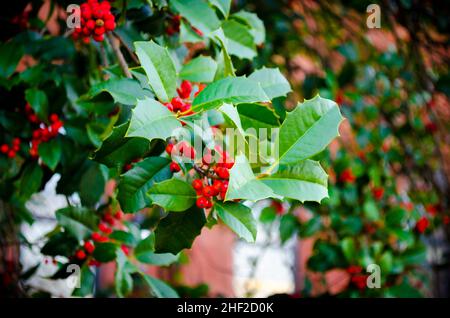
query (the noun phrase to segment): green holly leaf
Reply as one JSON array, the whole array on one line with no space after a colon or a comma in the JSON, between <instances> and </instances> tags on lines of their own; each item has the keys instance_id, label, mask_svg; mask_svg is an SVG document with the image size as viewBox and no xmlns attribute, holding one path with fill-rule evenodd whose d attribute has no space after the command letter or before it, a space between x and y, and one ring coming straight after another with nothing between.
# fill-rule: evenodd
<instances>
[{"instance_id":1,"label":"green holly leaf","mask_svg":"<svg viewBox=\"0 0 450 318\"><path fill-rule=\"evenodd\" d=\"M179 212L184 211L191 207L195 202L197 196L195 191L192 186L188 183L184 181L177 179L169 179L153 185L147 192L149 197L153 204L158 205L162 207L167 211L175 212Z\"/></svg>"},{"instance_id":2,"label":"green holly leaf","mask_svg":"<svg viewBox=\"0 0 450 318\"><path fill-rule=\"evenodd\" d=\"M217 8L223 15L226 19L228 17L231 5L231 0L209 0L211 4Z\"/></svg>"},{"instance_id":3,"label":"green holly leaf","mask_svg":"<svg viewBox=\"0 0 450 318\"><path fill-rule=\"evenodd\" d=\"M247 26L234 20L227 20L222 23L222 29L226 38L226 42L224 42L226 46L228 53L237 57L241 59L250 59L250 60L256 56L256 48L254 39L252 34Z\"/></svg>"},{"instance_id":4,"label":"green holly leaf","mask_svg":"<svg viewBox=\"0 0 450 318\"><path fill-rule=\"evenodd\" d=\"M265 92L267 96L271 99L282 96L286 96L290 92L292 91L290 84L282 74L278 68L266 68L264 67L260 69L253 72L248 78L255 81L259 83Z\"/></svg>"},{"instance_id":5,"label":"green holly leaf","mask_svg":"<svg viewBox=\"0 0 450 318\"><path fill-rule=\"evenodd\" d=\"M139 60L147 75L149 84L153 91L160 101L167 102L176 94L176 71L174 63L167 49L164 48L152 41L146 42L142 41L134 42L134 43Z\"/></svg>"},{"instance_id":6,"label":"green holly leaf","mask_svg":"<svg viewBox=\"0 0 450 318\"><path fill-rule=\"evenodd\" d=\"M244 199L252 201L257 201L271 197L278 197L269 186L268 186L262 181L256 178L245 155L238 155L235 159L235 163L230 172L229 184L225 199L227 201L238 199Z\"/></svg>"},{"instance_id":7,"label":"green holly leaf","mask_svg":"<svg viewBox=\"0 0 450 318\"><path fill-rule=\"evenodd\" d=\"M251 211L251 209L244 205L239 203L231 202L222 203L216 202L214 206L215 210L222 221L229 227L240 237L244 239L249 242L255 242L257 233L256 221Z\"/></svg>"},{"instance_id":8,"label":"green holly leaf","mask_svg":"<svg viewBox=\"0 0 450 318\"><path fill-rule=\"evenodd\" d=\"M138 101L136 106L133 110L131 120L125 137L140 137L148 139L150 141L154 139L165 139L173 135L175 130L181 127L181 123L177 119L175 115L159 102L152 99L146 98L146 99Z\"/></svg>"},{"instance_id":9,"label":"green holly leaf","mask_svg":"<svg viewBox=\"0 0 450 318\"><path fill-rule=\"evenodd\" d=\"M114 168L118 171L121 171L124 165L130 162L134 159L142 157L149 149L150 143L147 139L139 138L125 137L127 131L130 123L128 122L113 128L111 133L103 142L100 148L94 152L92 159L109 167L110 168Z\"/></svg>"},{"instance_id":10,"label":"green holly leaf","mask_svg":"<svg viewBox=\"0 0 450 318\"><path fill-rule=\"evenodd\" d=\"M0 44L0 77L7 78L13 74L15 70L17 65L22 57L24 50L23 45L17 41L11 41L5 42Z\"/></svg>"},{"instance_id":11,"label":"green holly leaf","mask_svg":"<svg viewBox=\"0 0 450 318\"><path fill-rule=\"evenodd\" d=\"M26 166L20 178L19 183L18 191L20 196L25 200L29 199L31 196L33 194L39 190L43 177L43 170L36 162L32 162Z\"/></svg>"},{"instance_id":12,"label":"green holly leaf","mask_svg":"<svg viewBox=\"0 0 450 318\"><path fill-rule=\"evenodd\" d=\"M207 56L200 56L193 59L184 65L183 65L179 74L180 78L194 82L206 83L213 82L214 78L217 68L217 64L211 57Z\"/></svg>"},{"instance_id":13,"label":"green holly leaf","mask_svg":"<svg viewBox=\"0 0 450 318\"><path fill-rule=\"evenodd\" d=\"M154 296L155 296L159 298L179 298L179 296L176 291L169 286L169 285L164 282L160 280L145 274L143 274L143 277L146 282L149 286Z\"/></svg>"},{"instance_id":14,"label":"green holly leaf","mask_svg":"<svg viewBox=\"0 0 450 318\"><path fill-rule=\"evenodd\" d=\"M70 233L76 238L80 241L91 235L96 228L99 221L98 217L90 210L86 208L82 207L67 207L56 211L55 215L59 225L66 229Z\"/></svg>"},{"instance_id":15,"label":"green holly leaf","mask_svg":"<svg viewBox=\"0 0 450 318\"><path fill-rule=\"evenodd\" d=\"M116 259L116 251L118 250L118 246L116 244L109 242L105 242L107 243L96 243L95 245L95 249L93 253L93 257L98 261L106 263L112 261Z\"/></svg>"},{"instance_id":16,"label":"green holly leaf","mask_svg":"<svg viewBox=\"0 0 450 318\"><path fill-rule=\"evenodd\" d=\"M59 232L50 236L48 240L42 248L41 251L42 254L52 256L63 256L68 257L72 256L75 252L79 245L79 242L74 236L67 232Z\"/></svg>"},{"instance_id":17,"label":"green holly leaf","mask_svg":"<svg viewBox=\"0 0 450 318\"><path fill-rule=\"evenodd\" d=\"M48 120L48 115L49 117L48 110L49 106L48 105L48 101L47 96L44 91L42 91L36 88L30 88L25 91L25 98L39 118L40 119L45 122Z\"/></svg>"},{"instance_id":18,"label":"green holly leaf","mask_svg":"<svg viewBox=\"0 0 450 318\"><path fill-rule=\"evenodd\" d=\"M133 79L127 78L115 78L109 80L98 83L91 87L89 91L88 96L91 98L103 92L109 93L113 98L115 102L127 105L135 105L138 99L142 99L146 97L154 97L150 91L143 89L138 81Z\"/></svg>"},{"instance_id":19,"label":"green holly leaf","mask_svg":"<svg viewBox=\"0 0 450 318\"><path fill-rule=\"evenodd\" d=\"M38 147L38 153L43 162L52 170L54 170L58 164L61 158L62 151L61 146L58 140L54 138L55 139L48 140L50 141L40 143Z\"/></svg>"},{"instance_id":20,"label":"green holly leaf","mask_svg":"<svg viewBox=\"0 0 450 318\"><path fill-rule=\"evenodd\" d=\"M95 276L89 266L85 265L83 265L81 269L80 276L80 288L75 288L73 292L73 296L78 297L85 297L89 295L93 294L94 287L95 281Z\"/></svg>"},{"instance_id":21,"label":"green holly leaf","mask_svg":"<svg viewBox=\"0 0 450 318\"><path fill-rule=\"evenodd\" d=\"M185 248L190 248L195 238L200 234L201 230L206 223L206 219L203 210L193 207L185 212L174 213L170 213L160 221L155 231L155 251L158 253L170 253L175 255Z\"/></svg>"},{"instance_id":22,"label":"green holly leaf","mask_svg":"<svg viewBox=\"0 0 450 318\"><path fill-rule=\"evenodd\" d=\"M251 104L245 103L237 105L237 110L239 114L241 120L242 128L245 130L252 128L258 132L259 128L268 129L278 127L280 126L280 121L278 115L274 111L274 110L264 105L258 104Z\"/></svg>"},{"instance_id":23,"label":"green holly leaf","mask_svg":"<svg viewBox=\"0 0 450 318\"><path fill-rule=\"evenodd\" d=\"M129 262L126 256L121 249L116 249L116 256L115 254L116 261L115 284L115 291L119 297L123 297L127 295L132 292L133 288L133 280L131 274L135 272L136 268Z\"/></svg>"},{"instance_id":24,"label":"green holly leaf","mask_svg":"<svg viewBox=\"0 0 450 318\"><path fill-rule=\"evenodd\" d=\"M337 104L333 101L316 96L314 99L308 100L298 105L293 111L288 114L280 129L277 141L279 146L279 158L275 164L294 164L311 157L320 152L336 137L339 135L338 128L343 119Z\"/></svg>"},{"instance_id":25,"label":"green holly leaf","mask_svg":"<svg viewBox=\"0 0 450 318\"><path fill-rule=\"evenodd\" d=\"M106 181L102 170L100 165L94 162L93 162L86 171L82 174L79 186L80 187L79 192L80 198L83 204L87 206L94 206L100 199L104 192Z\"/></svg>"},{"instance_id":26,"label":"green holly leaf","mask_svg":"<svg viewBox=\"0 0 450 318\"><path fill-rule=\"evenodd\" d=\"M254 13L249 12L242 10L238 12L233 14L232 17L244 23L250 27L250 32L252 35L254 39L255 44L257 45L261 45L265 40L265 29L263 21Z\"/></svg>"},{"instance_id":27,"label":"green holly leaf","mask_svg":"<svg viewBox=\"0 0 450 318\"><path fill-rule=\"evenodd\" d=\"M201 31L206 37L213 31L220 27L220 21L217 16L213 8L210 7L208 3L204 0L171 0L170 3L180 15L188 20L190 24Z\"/></svg>"},{"instance_id":28,"label":"green holly leaf","mask_svg":"<svg viewBox=\"0 0 450 318\"><path fill-rule=\"evenodd\" d=\"M135 212L151 204L151 199L145 194L155 182L160 182L170 178L172 174L169 167L171 160L161 157L149 157L135 164L132 169L131 169L121 176L121 177L118 189L118 200L124 212Z\"/></svg>"},{"instance_id":29,"label":"green holly leaf","mask_svg":"<svg viewBox=\"0 0 450 318\"><path fill-rule=\"evenodd\" d=\"M134 250L134 254L137 260L142 263L155 265L158 266L167 266L177 261L179 256L169 253L154 253L154 235L152 234L146 238L140 241Z\"/></svg>"},{"instance_id":30,"label":"green holly leaf","mask_svg":"<svg viewBox=\"0 0 450 318\"><path fill-rule=\"evenodd\" d=\"M306 160L294 166L280 166L277 172L266 177L260 179L263 183L272 189L274 193L281 196L297 200L301 202L308 201L315 201L320 203L322 199L328 197L327 180L327 174L320 165L320 163L312 160Z\"/></svg>"},{"instance_id":31,"label":"green holly leaf","mask_svg":"<svg viewBox=\"0 0 450 318\"><path fill-rule=\"evenodd\" d=\"M220 106L225 103L238 104L242 103L263 102L269 102L269 99L259 84L256 82L244 77L228 77L212 83L197 95L193 102L192 107L194 111L207 110L219 107Z\"/></svg>"}]
</instances>

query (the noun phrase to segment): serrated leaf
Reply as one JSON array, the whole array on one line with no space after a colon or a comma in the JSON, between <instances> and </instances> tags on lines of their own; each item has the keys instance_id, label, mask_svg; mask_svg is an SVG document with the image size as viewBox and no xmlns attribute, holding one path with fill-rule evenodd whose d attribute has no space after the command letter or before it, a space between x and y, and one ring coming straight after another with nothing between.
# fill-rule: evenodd
<instances>
[{"instance_id":1,"label":"serrated leaf","mask_svg":"<svg viewBox=\"0 0 450 318\"><path fill-rule=\"evenodd\" d=\"M243 199L253 201L257 201L271 197L278 197L272 190L272 189L260 180L256 178L245 155L238 155L235 159L235 163L230 172L230 176L228 188L225 199L227 201L235 199Z\"/></svg>"},{"instance_id":2,"label":"serrated leaf","mask_svg":"<svg viewBox=\"0 0 450 318\"><path fill-rule=\"evenodd\" d=\"M59 225L66 229L70 233L76 238L80 241L91 235L93 231L96 227L99 221L98 217L90 210L86 208L80 207L67 207L56 211L55 215Z\"/></svg>"},{"instance_id":3,"label":"serrated leaf","mask_svg":"<svg viewBox=\"0 0 450 318\"><path fill-rule=\"evenodd\" d=\"M225 36L227 40L225 43L228 53L237 57L241 59L251 59L256 56L256 48L253 36L247 26L234 20L227 20L222 23L222 28Z\"/></svg>"},{"instance_id":4,"label":"serrated leaf","mask_svg":"<svg viewBox=\"0 0 450 318\"><path fill-rule=\"evenodd\" d=\"M116 79L111 79L97 84L91 87L89 91L88 96L92 98L102 92L106 92L110 94L113 98L115 102L127 105L135 105L138 99L142 99L147 96L148 97L152 97L151 92L143 89L138 81L133 79L127 78L120 78Z\"/></svg>"},{"instance_id":5,"label":"serrated leaf","mask_svg":"<svg viewBox=\"0 0 450 318\"><path fill-rule=\"evenodd\" d=\"M256 221L251 211L251 209L246 206L239 203L231 202L223 203L215 202L215 210L222 221L236 233L240 237L244 239L248 242L255 242L257 233Z\"/></svg>"},{"instance_id":6,"label":"serrated leaf","mask_svg":"<svg viewBox=\"0 0 450 318\"><path fill-rule=\"evenodd\" d=\"M242 10L238 12L233 14L232 17L236 18L245 23L251 28L250 32L254 38L254 42L258 45L262 44L265 40L265 29L264 24L260 18L254 13L249 12Z\"/></svg>"},{"instance_id":7,"label":"serrated leaf","mask_svg":"<svg viewBox=\"0 0 450 318\"><path fill-rule=\"evenodd\" d=\"M258 129L262 128L267 129L276 127L280 126L279 118L276 114L273 109L270 109L264 105L258 104L249 104L245 103L237 105L237 110L241 119L242 128L245 130L252 128L258 131Z\"/></svg>"},{"instance_id":8,"label":"serrated leaf","mask_svg":"<svg viewBox=\"0 0 450 318\"><path fill-rule=\"evenodd\" d=\"M170 213L160 221L155 231L155 252L160 253L170 253L175 255L185 248L190 248L195 238L200 234L201 230L206 223L206 219L203 210L193 207L185 212L174 213Z\"/></svg>"},{"instance_id":9,"label":"serrated leaf","mask_svg":"<svg viewBox=\"0 0 450 318\"><path fill-rule=\"evenodd\" d=\"M192 186L188 183L184 181L177 179L169 179L153 185L148 191L148 195L152 202L152 203L163 207L166 211L177 212L185 211L193 205L196 199L196 193Z\"/></svg>"},{"instance_id":10,"label":"serrated leaf","mask_svg":"<svg viewBox=\"0 0 450 318\"><path fill-rule=\"evenodd\" d=\"M180 15L188 20L191 25L200 30L203 34L207 36L213 31L220 27L220 21L217 16L215 12L209 5L205 0L171 0L170 3L180 14Z\"/></svg>"},{"instance_id":11,"label":"serrated leaf","mask_svg":"<svg viewBox=\"0 0 450 318\"><path fill-rule=\"evenodd\" d=\"M195 111L214 109L225 103L239 104L240 103L263 102L269 102L269 99L259 84L244 77L228 77L215 82L214 82L207 86L204 90L200 92L194 100L191 108Z\"/></svg>"},{"instance_id":12,"label":"serrated leaf","mask_svg":"<svg viewBox=\"0 0 450 318\"><path fill-rule=\"evenodd\" d=\"M147 75L149 84L153 91L160 101L167 102L175 95L176 89L176 71L174 63L167 49L160 46L152 41L146 42L142 41L134 42L134 43L139 60Z\"/></svg>"},{"instance_id":13,"label":"serrated leaf","mask_svg":"<svg viewBox=\"0 0 450 318\"><path fill-rule=\"evenodd\" d=\"M179 76L183 79L188 80L193 82L208 83L213 81L217 68L217 64L211 57L205 56L200 56L193 59L186 64L182 66Z\"/></svg>"},{"instance_id":14,"label":"serrated leaf","mask_svg":"<svg viewBox=\"0 0 450 318\"><path fill-rule=\"evenodd\" d=\"M177 128L181 127L181 123L177 119L175 115L159 102L152 99L146 98L146 99L138 101L136 106L133 110L131 120L125 137L140 137L148 139L150 141L154 139L160 139L164 140L172 135Z\"/></svg>"},{"instance_id":15,"label":"serrated leaf","mask_svg":"<svg viewBox=\"0 0 450 318\"><path fill-rule=\"evenodd\" d=\"M124 212L135 212L151 204L151 199L145 194L155 182L160 182L169 178L172 176L169 166L171 162L170 160L162 157L149 157L134 165L132 169L123 174L120 181L118 189L118 200Z\"/></svg>"},{"instance_id":16,"label":"serrated leaf","mask_svg":"<svg viewBox=\"0 0 450 318\"><path fill-rule=\"evenodd\" d=\"M312 160L306 160L294 166L281 166L275 174L259 179L265 184L271 188L273 192L281 196L297 200L301 202L308 201L312 201L321 202L322 199L328 197L327 180L327 174L320 165L320 163Z\"/></svg>"},{"instance_id":17,"label":"serrated leaf","mask_svg":"<svg viewBox=\"0 0 450 318\"><path fill-rule=\"evenodd\" d=\"M100 148L95 151L92 159L109 167L110 168L114 168L121 172L124 165L130 162L134 159L142 157L143 154L149 150L150 143L148 140L141 138L126 138L125 136L130 123L128 122L118 126L114 127L111 133L103 142Z\"/></svg>"},{"instance_id":18,"label":"serrated leaf","mask_svg":"<svg viewBox=\"0 0 450 318\"><path fill-rule=\"evenodd\" d=\"M264 68L266 67L260 69L253 72L248 78L255 81L259 83L269 98L272 99L276 97L285 96L292 90L290 84L282 74L278 68Z\"/></svg>"},{"instance_id":19,"label":"serrated leaf","mask_svg":"<svg viewBox=\"0 0 450 318\"><path fill-rule=\"evenodd\" d=\"M297 163L305 159L309 158L322 151L333 139L339 135L338 128L343 119L337 104L333 101L317 96L314 98L298 104L296 108L288 114L280 129L277 141L279 146L279 156L277 163L289 165Z\"/></svg>"}]
</instances>

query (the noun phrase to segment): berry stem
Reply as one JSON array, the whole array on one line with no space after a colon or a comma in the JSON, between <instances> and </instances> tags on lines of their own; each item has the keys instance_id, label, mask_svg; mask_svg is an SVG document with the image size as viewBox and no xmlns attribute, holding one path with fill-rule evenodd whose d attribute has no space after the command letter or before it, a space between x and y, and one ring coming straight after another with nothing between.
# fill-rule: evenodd
<instances>
[{"instance_id":1,"label":"berry stem","mask_svg":"<svg viewBox=\"0 0 450 318\"><path fill-rule=\"evenodd\" d=\"M117 44L116 40L112 34L108 33L107 32L107 37L110 44L112 48L114 53L116 56L118 60L118 62L125 76L129 78L133 78L129 70L128 65L120 49L119 45Z\"/></svg>"}]
</instances>

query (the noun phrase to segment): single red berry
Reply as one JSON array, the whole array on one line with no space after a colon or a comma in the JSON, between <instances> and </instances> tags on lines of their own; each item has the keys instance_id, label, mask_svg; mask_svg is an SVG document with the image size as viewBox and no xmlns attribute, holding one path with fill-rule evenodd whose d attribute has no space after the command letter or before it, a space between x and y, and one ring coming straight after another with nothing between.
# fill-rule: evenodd
<instances>
[{"instance_id":1,"label":"single red berry","mask_svg":"<svg viewBox=\"0 0 450 318\"><path fill-rule=\"evenodd\" d=\"M361 273L363 269L362 268L361 266L357 265L352 265L350 266L346 269L347 273L352 274L357 274Z\"/></svg>"},{"instance_id":2,"label":"single red berry","mask_svg":"<svg viewBox=\"0 0 450 318\"><path fill-rule=\"evenodd\" d=\"M104 221L112 226L115 224L115 220L111 214L108 213L103 216L103 221Z\"/></svg>"},{"instance_id":3,"label":"single red berry","mask_svg":"<svg viewBox=\"0 0 450 318\"><path fill-rule=\"evenodd\" d=\"M98 228L99 228L100 231L106 234L110 234L112 231L112 229L104 223L100 223Z\"/></svg>"},{"instance_id":4,"label":"single red berry","mask_svg":"<svg viewBox=\"0 0 450 318\"><path fill-rule=\"evenodd\" d=\"M227 193L225 192L229 189L228 188L229 181L228 180L224 180L222 181L222 185L220 191L221 192Z\"/></svg>"},{"instance_id":5,"label":"single red berry","mask_svg":"<svg viewBox=\"0 0 450 318\"><path fill-rule=\"evenodd\" d=\"M431 204L427 204L426 206L425 204L425 209L430 215L435 216L438 212L438 206Z\"/></svg>"},{"instance_id":6,"label":"single red berry","mask_svg":"<svg viewBox=\"0 0 450 318\"><path fill-rule=\"evenodd\" d=\"M21 141L21 139L19 138L15 138L12 140L12 144L15 145L20 145Z\"/></svg>"},{"instance_id":7,"label":"single red berry","mask_svg":"<svg viewBox=\"0 0 450 318\"><path fill-rule=\"evenodd\" d=\"M129 247L125 245L121 245L121 247L122 251L126 254L125 255L129 256L130 254L130 249Z\"/></svg>"},{"instance_id":8,"label":"single red berry","mask_svg":"<svg viewBox=\"0 0 450 318\"><path fill-rule=\"evenodd\" d=\"M85 44L89 44L90 42L90 38L88 37L83 37L83 39L82 39Z\"/></svg>"},{"instance_id":9,"label":"single red berry","mask_svg":"<svg viewBox=\"0 0 450 318\"><path fill-rule=\"evenodd\" d=\"M429 221L426 217L422 217L417 221L415 229L419 233L423 234L429 225Z\"/></svg>"},{"instance_id":10,"label":"single red berry","mask_svg":"<svg viewBox=\"0 0 450 318\"><path fill-rule=\"evenodd\" d=\"M105 32L105 28L102 26L98 27L96 27L94 32L96 35L100 35L99 36L104 34Z\"/></svg>"},{"instance_id":11,"label":"single red berry","mask_svg":"<svg viewBox=\"0 0 450 318\"><path fill-rule=\"evenodd\" d=\"M284 207L282 203L278 201L273 200L271 203L271 205L275 210L278 215L284 214L283 213L284 211Z\"/></svg>"},{"instance_id":12,"label":"single red berry","mask_svg":"<svg viewBox=\"0 0 450 318\"><path fill-rule=\"evenodd\" d=\"M174 97L171 101L171 103L173 107L174 111L178 111L181 110L184 104L184 103L181 99L180 97Z\"/></svg>"},{"instance_id":13,"label":"single red berry","mask_svg":"<svg viewBox=\"0 0 450 318\"><path fill-rule=\"evenodd\" d=\"M209 198L206 202L206 207L204 208L209 209L213 206L213 204L212 200L209 200Z\"/></svg>"},{"instance_id":14,"label":"single red berry","mask_svg":"<svg viewBox=\"0 0 450 318\"><path fill-rule=\"evenodd\" d=\"M169 156L171 156L174 146L172 143L169 143L166 147L165 151L166 151Z\"/></svg>"},{"instance_id":15,"label":"single red berry","mask_svg":"<svg viewBox=\"0 0 450 318\"><path fill-rule=\"evenodd\" d=\"M372 190L373 197L377 200L381 200L383 198L384 194L384 188L380 187L374 187Z\"/></svg>"},{"instance_id":16,"label":"single red berry","mask_svg":"<svg viewBox=\"0 0 450 318\"><path fill-rule=\"evenodd\" d=\"M169 166L171 171L174 172L179 172L181 169L179 165L177 165L179 164L175 162L171 162L170 166Z\"/></svg>"},{"instance_id":17,"label":"single red berry","mask_svg":"<svg viewBox=\"0 0 450 318\"><path fill-rule=\"evenodd\" d=\"M15 151L12 149L10 149L7 154L8 157L10 158L14 158L16 155L16 151Z\"/></svg>"},{"instance_id":18,"label":"single red berry","mask_svg":"<svg viewBox=\"0 0 450 318\"><path fill-rule=\"evenodd\" d=\"M98 35L97 34L93 36L93 39L98 42L103 42L104 40L104 34Z\"/></svg>"},{"instance_id":19,"label":"single red berry","mask_svg":"<svg viewBox=\"0 0 450 318\"><path fill-rule=\"evenodd\" d=\"M95 247L91 241L87 241L84 243L84 247L85 251L89 254L92 254L95 248Z\"/></svg>"},{"instance_id":20,"label":"single red berry","mask_svg":"<svg viewBox=\"0 0 450 318\"><path fill-rule=\"evenodd\" d=\"M115 29L116 25L114 21L115 20L106 20L104 26L107 31L113 31Z\"/></svg>"},{"instance_id":21,"label":"single red berry","mask_svg":"<svg viewBox=\"0 0 450 318\"><path fill-rule=\"evenodd\" d=\"M213 187L216 191L218 195L219 191L220 193L223 186L223 182L220 180L216 180L218 179L214 180L212 187Z\"/></svg>"},{"instance_id":22,"label":"single red berry","mask_svg":"<svg viewBox=\"0 0 450 318\"><path fill-rule=\"evenodd\" d=\"M208 208L208 207L211 203L211 201L205 197L199 197L196 201L196 203L197 207L202 208Z\"/></svg>"},{"instance_id":23,"label":"single red berry","mask_svg":"<svg viewBox=\"0 0 450 318\"><path fill-rule=\"evenodd\" d=\"M349 167L342 172L340 176L340 180L345 183L355 183L353 182L357 179L356 178L353 174L352 170Z\"/></svg>"},{"instance_id":24,"label":"single red berry","mask_svg":"<svg viewBox=\"0 0 450 318\"><path fill-rule=\"evenodd\" d=\"M202 193L205 197L210 197L214 196L218 194L218 192L214 187L210 186L207 186L203 188Z\"/></svg>"},{"instance_id":25,"label":"single red berry","mask_svg":"<svg viewBox=\"0 0 450 318\"><path fill-rule=\"evenodd\" d=\"M96 26L94 20L91 20L91 19L87 21L86 26L89 30L93 30L95 27Z\"/></svg>"},{"instance_id":26,"label":"single red berry","mask_svg":"<svg viewBox=\"0 0 450 318\"><path fill-rule=\"evenodd\" d=\"M216 174L221 178L224 179L228 179L229 177L229 172L227 168L221 167L216 167L215 170Z\"/></svg>"},{"instance_id":27,"label":"single red berry","mask_svg":"<svg viewBox=\"0 0 450 318\"><path fill-rule=\"evenodd\" d=\"M443 223L444 225L448 225L450 222L450 216L447 216L447 215L443 217Z\"/></svg>"},{"instance_id":28,"label":"single red berry","mask_svg":"<svg viewBox=\"0 0 450 318\"><path fill-rule=\"evenodd\" d=\"M86 257L86 253L82 250L78 250L75 255L78 260L84 260Z\"/></svg>"},{"instance_id":29,"label":"single red berry","mask_svg":"<svg viewBox=\"0 0 450 318\"><path fill-rule=\"evenodd\" d=\"M183 80L179 88L177 90L179 97L185 99L189 98L192 90L192 85L189 81L185 80Z\"/></svg>"},{"instance_id":30,"label":"single red berry","mask_svg":"<svg viewBox=\"0 0 450 318\"><path fill-rule=\"evenodd\" d=\"M5 154L8 153L9 149L9 146L6 144L2 144L0 147L0 152L5 153Z\"/></svg>"},{"instance_id":31,"label":"single red berry","mask_svg":"<svg viewBox=\"0 0 450 318\"><path fill-rule=\"evenodd\" d=\"M120 210L116 212L114 216L116 219L120 221L121 220L122 220L124 216L124 212Z\"/></svg>"},{"instance_id":32,"label":"single red berry","mask_svg":"<svg viewBox=\"0 0 450 318\"><path fill-rule=\"evenodd\" d=\"M203 183L201 179L195 179L194 181L193 179L192 185L195 190L201 190L203 187Z\"/></svg>"}]
</instances>

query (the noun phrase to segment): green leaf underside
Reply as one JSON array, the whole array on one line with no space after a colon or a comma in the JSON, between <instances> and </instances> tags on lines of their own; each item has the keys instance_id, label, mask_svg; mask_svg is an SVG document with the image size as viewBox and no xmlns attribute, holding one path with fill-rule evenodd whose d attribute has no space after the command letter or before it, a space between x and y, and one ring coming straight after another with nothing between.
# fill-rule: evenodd
<instances>
[{"instance_id":1,"label":"green leaf underside","mask_svg":"<svg viewBox=\"0 0 450 318\"><path fill-rule=\"evenodd\" d=\"M188 80L193 82L208 83L213 81L217 68L217 64L211 57L207 56L200 56L193 59L186 64L182 66L179 76L183 79Z\"/></svg>"},{"instance_id":2,"label":"green leaf underside","mask_svg":"<svg viewBox=\"0 0 450 318\"><path fill-rule=\"evenodd\" d=\"M100 148L96 150L92 159L109 167L121 170L124 165L134 159L142 156L149 148L150 143L148 140L141 138L124 138L129 126L129 122L113 128L111 133L103 142Z\"/></svg>"},{"instance_id":3,"label":"green leaf underside","mask_svg":"<svg viewBox=\"0 0 450 318\"><path fill-rule=\"evenodd\" d=\"M133 168L122 175L118 189L118 199L122 209L125 212L135 212L151 204L151 200L146 193L154 183L163 181L170 178L172 174L169 168L171 160L161 157L149 157L134 165Z\"/></svg>"},{"instance_id":4,"label":"green leaf underside","mask_svg":"<svg viewBox=\"0 0 450 318\"><path fill-rule=\"evenodd\" d=\"M235 199L244 199L252 201L257 201L271 197L277 197L270 187L269 187L260 180L256 178L245 155L238 155L235 159L235 163L230 172L229 184L225 199L227 201Z\"/></svg>"},{"instance_id":5,"label":"green leaf underside","mask_svg":"<svg viewBox=\"0 0 450 318\"><path fill-rule=\"evenodd\" d=\"M169 3L179 12L181 16L185 18L189 21L191 25L200 30L206 36L213 31L220 27L220 21L217 16L213 8L210 7L208 3L204 0L173 0Z\"/></svg>"},{"instance_id":6,"label":"green leaf underside","mask_svg":"<svg viewBox=\"0 0 450 318\"><path fill-rule=\"evenodd\" d=\"M190 248L195 238L200 234L201 230L206 223L206 219L203 210L199 209L195 207L195 206L184 212L174 213L170 213L160 221L155 231L155 252L160 253L170 253L175 255L185 248Z\"/></svg>"},{"instance_id":7,"label":"green leaf underside","mask_svg":"<svg viewBox=\"0 0 450 318\"><path fill-rule=\"evenodd\" d=\"M154 139L165 139L173 135L174 131L182 125L176 118L174 114L167 109L167 108L157 101L152 99L147 98L143 100L139 100L136 106L133 110L132 117L126 135L128 137L140 137L148 139L150 141Z\"/></svg>"},{"instance_id":8,"label":"green leaf underside","mask_svg":"<svg viewBox=\"0 0 450 318\"><path fill-rule=\"evenodd\" d=\"M279 144L279 157L278 162L281 164L294 164L311 157L320 152L336 137L339 135L338 128L343 118L336 103L330 100L317 96L298 105L292 112L288 113L286 118L281 127L278 140Z\"/></svg>"},{"instance_id":9,"label":"green leaf underside","mask_svg":"<svg viewBox=\"0 0 450 318\"><path fill-rule=\"evenodd\" d=\"M265 28L264 24L260 18L254 13L249 12L242 10L238 12L233 14L232 17L240 20L245 23L251 28L250 31L252 35L254 38L255 44L259 45L263 43L265 39Z\"/></svg>"},{"instance_id":10,"label":"green leaf underside","mask_svg":"<svg viewBox=\"0 0 450 318\"><path fill-rule=\"evenodd\" d=\"M231 202L222 203L216 202L215 205L215 210L223 222L228 226L240 237L244 239L249 242L255 242L257 233L256 220L252 214L251 209L246 206L239 203Z\"/></svg>"},{"instance_id":11,"label":"green leaf underside","mask_svg":"<svg viewBox=\"0 0 450 318\"><path fill-rule=\"evenodd\" d=\"M148 190L148 195L151 200L153 204L156 204L162 207L167 211L178 212L184 211L191 207L194 203L196 199L196 193L190 184L184 181L177 179L170 179L154 185Z\"/></svg>"},{"instance_id":12,"label":"green leaf underside","mask_svg":"<svg viewBox=\"0 0 450 318\"><path fill-rule=\"evenodd\" d=\"M152 41L145 42L139 41L134 43L139 60L147 75L150 86L160 101L167 102L175 95L176 89L176 70L172 59L167 49L160 46Z\"/></svg>"},{"instance_id":13,"label":"green leaf underside","mask_svg":"<svg viewBox=\"0 0 450 318\"><path fill-rule=\"evenodd\" d=\"M223 17L227 17L229 13L231 4L231 0L210 0L210 3L214 6L219 9L219 11L225 16Z\"/></svg>"},{"instance_id":14,"label":"green leaf underside","mask_svg":"<svg viewBox=\"0 0 450 318\"><path fill-rule=\"evenodd\" d=\"M269 102L270 100L264 92L260 85L256 82L244 77L228 77L215 82L214 82L209 85L194 99L192 107L194 111L206 110L216 108L220 106L224 103L231 103L233 104L259 102Z\"/></svg>"},{"instance_id":15,"label":"green leaf underside","mask_svg":"<svg viewBox=\"0 0 450 318\"><path fill-rule=\"evenodd\" d=\"M260 128L268 128L279 127L280 123L279 119L274 110L269 108L264 105L258 104L246 104L238 104L237 108L241 121L242 127L245 131L246 129L253 128L257 130Z\"/></svg>"},{"instance_id":16,"label":"green leaf underside","mask_svg":"<svg viewBox=\"0 0 450 318\"><path fill-rule=\"evenodd\" d=\"M286 96L292 89L289 83L284 76L283 76L278 68L264 68L257 70L251 74L248 78L257 82L259 82L268 97L271 99L282 96Z\"/></svg>"},{"instance_id":17,"label":"green leaf underside","mask_svg":"<svg viewBox=\"0 0 450 318\"><path fill-rule=\"evenodd\" d=\"M281 166L277 172L267 177L259 179L265 184L271 188L273 192L281 196L297 200L301 202L308 201L313 201L320 202L323 198L328 197L327 180L327 175L318 161L306 160L294 166Z\"/></svg>"}]
</instances>

